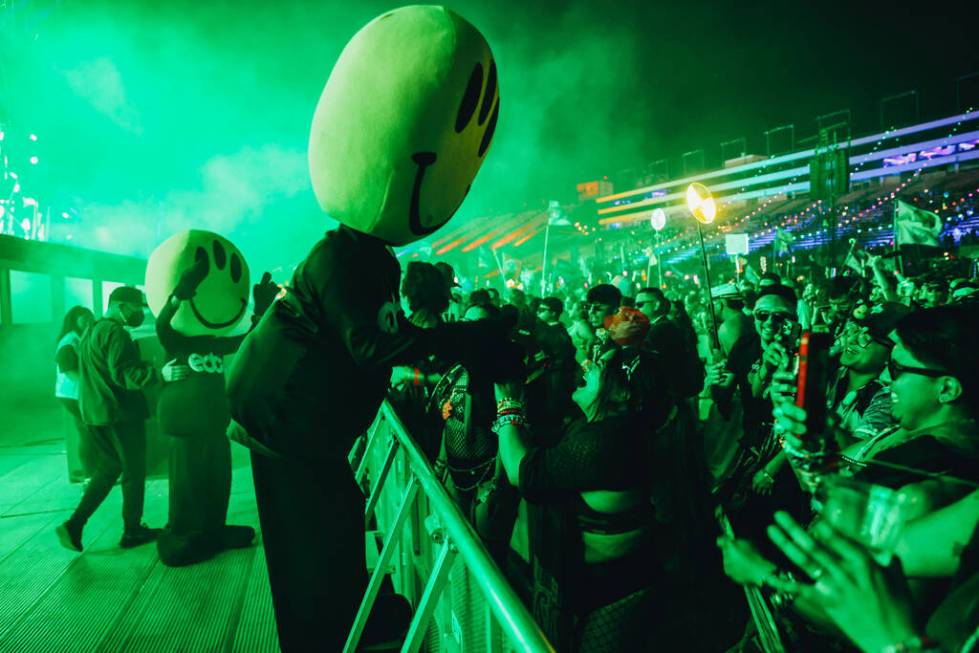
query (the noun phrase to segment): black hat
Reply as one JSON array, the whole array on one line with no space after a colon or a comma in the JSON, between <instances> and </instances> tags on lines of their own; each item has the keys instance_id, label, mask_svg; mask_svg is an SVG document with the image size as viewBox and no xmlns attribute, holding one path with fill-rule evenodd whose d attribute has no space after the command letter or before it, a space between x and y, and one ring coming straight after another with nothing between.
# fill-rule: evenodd
<instances>
[{"instance_id":1,"label":"black hat","mask_svg":"<svg viewBox=\"0 0 979 653\"><path fill-rule=\"evenodd\" d=\"M111 291L109 298L109 303L116 302L123 302L141 305L145 305L145 298L143 292L136 288L131 286L120 286Z\"/></svg>"}]
</instances>

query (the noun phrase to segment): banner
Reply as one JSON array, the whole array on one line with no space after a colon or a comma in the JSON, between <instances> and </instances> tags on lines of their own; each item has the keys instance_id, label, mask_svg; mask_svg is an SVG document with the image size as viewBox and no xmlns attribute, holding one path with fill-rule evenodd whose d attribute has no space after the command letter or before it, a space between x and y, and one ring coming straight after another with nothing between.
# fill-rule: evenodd
<instances>
[{"instance_id":1,"label":"banner","mask_svg":"<svg viewBox=\"0 0 979 653\"><path fill-rule=\"evenodd\" d=\"M940 247L939 239L942 229L942 222L940 217L935 213L921 209L900 200L896 200L894 211L894 232L896 245L924 245L934 247Z\"/></svg>"}]
</instances>

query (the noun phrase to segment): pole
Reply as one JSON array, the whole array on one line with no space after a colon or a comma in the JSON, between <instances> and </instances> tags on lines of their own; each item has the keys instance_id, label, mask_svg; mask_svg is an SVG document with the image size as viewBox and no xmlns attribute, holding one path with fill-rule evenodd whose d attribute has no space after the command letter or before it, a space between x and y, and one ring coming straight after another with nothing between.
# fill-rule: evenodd
<instances>
[{"instance_id":1,"label":"pole","mask_svg":"<svg viewBox=\"0 0 979 653\"><path fill-rule=\"evenodd\" d=\"M663 284L662 269L662 264L661 257L659 249L660 241L660 236L658 232L656 234L656 249L655 253L657 262L658 278L659 282L658 287L662 288Z\"/></svg>"},{"instance_id":2,"label":"pole","mask_svg":"<svg viewBox=\"0 0 979 653\"><path fill-rule=\"evenodd\" d=\"M711 321L711 341L714 349L719 351L720 345L718 335L718 330L715 311L711 295L711 284L708 260L707 258L702 226L699 220L697 220L697 226L704 270L705 278L707 304Z\"/></svg>"},{"instance_id":3,"label":"pole","mask_svg":"<svg viewBox=\"0 0 979 653\"><path fill-rule=\"evenodd\" d=\"M542 278L541 279L541 296L542 298L546 296L546 285L547 277L548 255L549 233L550 221L551 223L550 215L548 215L547 223L545 229L545 239L543 253Z\"/></svg>"}]
</instances>

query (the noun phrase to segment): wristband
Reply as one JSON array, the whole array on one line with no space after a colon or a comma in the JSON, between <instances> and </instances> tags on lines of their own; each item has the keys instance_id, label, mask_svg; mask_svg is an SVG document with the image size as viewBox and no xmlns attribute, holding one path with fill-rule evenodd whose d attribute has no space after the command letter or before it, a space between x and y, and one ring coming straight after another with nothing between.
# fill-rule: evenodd
<instances>
[{"instance_id":1,"label":"wristband","mask_svg":"<svg viewBox=\"0 0 979 653\"><path fill-rule=\"evenodd\" d=\"M415 367L417 368L413 368L413 374L414 372L413 381L413 385L416 387L420 385L420 372L419 368Z\"/></svg>"}]
</instances>

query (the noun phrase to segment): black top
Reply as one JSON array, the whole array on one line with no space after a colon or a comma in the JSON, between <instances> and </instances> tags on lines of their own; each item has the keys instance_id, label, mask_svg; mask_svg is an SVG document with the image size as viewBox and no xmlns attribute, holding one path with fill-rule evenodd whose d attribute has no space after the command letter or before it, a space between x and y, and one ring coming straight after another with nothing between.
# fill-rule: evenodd
<instances>
[{"instance_id":1,"label":"black top","mask_svg":"<svg viewBox=\"0 0 979 653\"><path fill-rule=\"evenodd\" d=\"M648 440L646 431L629 417L619 416L595 422L579 420L570 424L561 439L551 447L531 449L520 463L519 488L523 496L530 501L543 502L562 499L588 491L600 490L617 491L649 488L651 477L651 467L648 455Z\"/></svg>"},{"instance_id":2,"label":"black top","mask_svg":"<svg viewBox=\"0 0 979 653\"><path fill-rule=\"evenodd\" d=\"M85 424L102 426L119 423L145 420L148 416L147 404L140 390L159 381L158 373L150 364L141 360L138 348L121 323L113 319L101 319L94 323L78 343L80 413Z\"/></svg>"},{"instance_id":3,"label":"black top","mask_svg":"<svg viewBox=\"0 0 979 653\"><path fill-rule=\"evenodd\" d=\"M946 440L929 435L922 435L898 445L875 454L868 460L856 462L857 470L854 474L854 478L870 483L897 489L909 484L928 480L930 474L946 475L975 482L979 480L979 464L975 452L956 447ZM963 485L963 492L969 488Z\"/></svg>"},{"instance_id":4,"label":"black top","mask_svg":"<svg viewBox=\"0 0 979 653\"><path fill-rule=\"evenodd\" d=\"M203 336L186 336L173 329L171 322L180 304L171 296L156 319L156 330L159 340L169 359L173 359L188 367L188 376L181 380L165 384L161 390L157 407L157 413L160 430L165 435L181 438L211 436L222 437L231 418L224 390L224 356L236 351L244 339L244 335L228 337Z\"/></svg>"},{"instance_id":5,"label":"black top","mask_svg":"<svg viewBox=\"0 0 979 653\"><path fill-rule=\"evenodd\" d=\"M648 490L651 484L652 467L646 431L629 417L617 417L590 423L582 419L570 424L555 446L531 449L521 462L519 476L519 491L531 503L528 510L532 555L547 575L556 579L564 598L578 615L608 604L654 583L658 572L658 557L650 540L633 553L598 564L585 564L582 532L612 533L641 530L650 538L656 517L649 503L621 515L602 514L592 509L580 498L580 493L593 490Z\"/></svg>"},{"instance_id":6,"label":"black top","mask_svg":"<svg viewBox=\"0 0 979 653\"><path fill-rule=\"evenodd\" d=\"M383 399L393 365L411 362L426 353L425 332L407 323L399 312L399 263L383 241L343 227L327 233L296 270L286 294L267 311L258 325L245 339L228 372L227 387L232 416L247 429L251 436L278 453L304 458L320 456L346 456L355 438L369 427Z\"/></svg>"},{"instance_id":7,"label":"black top","mask_svg":"<svg viewBox=\"0 0 979 653\"><path fill-rule=\"evenodd\" d=\"M664 370L668 370L670 375L670 383L667 389L673 397L693 397L700 393L704 384L704 365L697 352L695 346L691 347L681 328L664 316L652 323L645 339L644 348L656 356Z\"/></svg>"}]
</instances>

